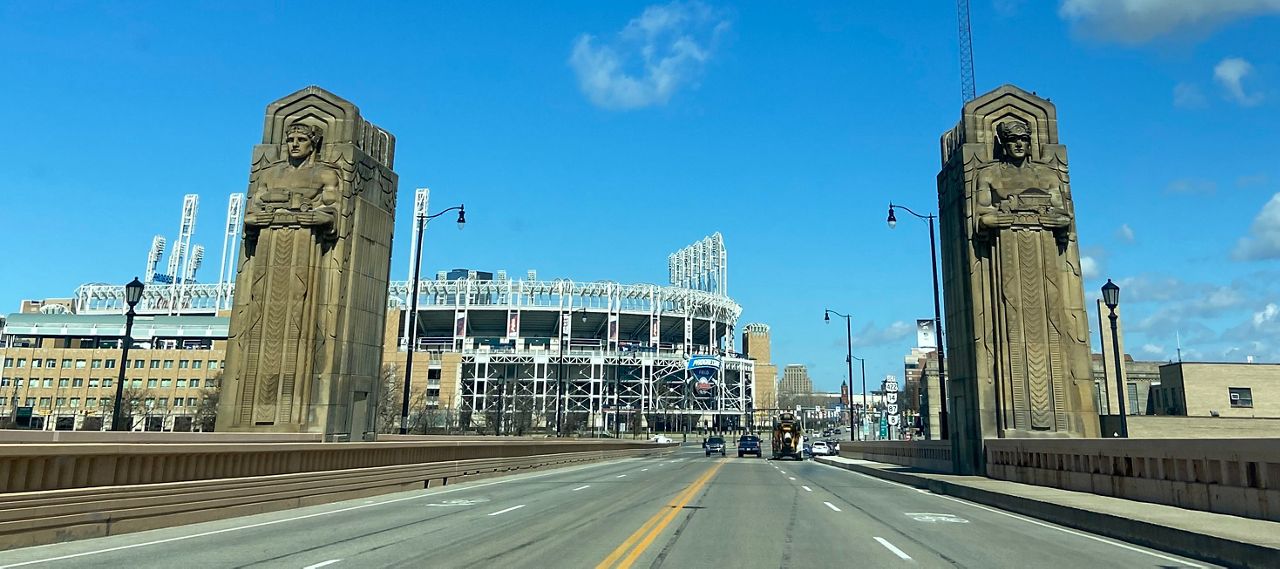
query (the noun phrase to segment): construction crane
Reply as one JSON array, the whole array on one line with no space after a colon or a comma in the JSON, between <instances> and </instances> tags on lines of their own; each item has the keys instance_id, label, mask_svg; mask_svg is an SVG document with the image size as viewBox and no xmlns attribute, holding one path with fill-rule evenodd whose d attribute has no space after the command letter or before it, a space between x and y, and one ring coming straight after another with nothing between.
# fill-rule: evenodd
<instances>
[{"instance_id":1,"label":"construction crane","mask_svg":"<svg viewBox=\"0 0 1280 569\"><path fill-rule=\"evenodd\" d=\"M961 88L963 101L966 103L976 98L970 19L970 9L969 0L957 0L957 8Z\"/></svg>"}]
</instances>

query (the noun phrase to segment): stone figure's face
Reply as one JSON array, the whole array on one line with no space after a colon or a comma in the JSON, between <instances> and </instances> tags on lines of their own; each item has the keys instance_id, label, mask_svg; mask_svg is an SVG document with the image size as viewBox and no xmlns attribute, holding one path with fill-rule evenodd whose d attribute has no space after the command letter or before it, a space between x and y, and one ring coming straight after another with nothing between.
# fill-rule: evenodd
<instances>
[{"instance_id":1,"label":"stone figure's face","mask_svg":"<svg viewBox=\"0 0 1280 569\"><path fill-rule=\"evenodd\" d=\"M1027 157L1030 149L1030 137L1026 134L1012 134L1004 138L1003 147L1006 155L1012 158L1020 160Z\"/></svg>"},{"instance_id":2,"label":"stone figure's face","mask_svg":"<svg viewBox=\"0 0 1280 569\"><path fill-rule=\"evenodd\" d=\"M302 132L294 131L288 133L285 140L285 144L290 158L297 159L306 158L314 151L312 139Z\"/></svg>"}]
</instances>

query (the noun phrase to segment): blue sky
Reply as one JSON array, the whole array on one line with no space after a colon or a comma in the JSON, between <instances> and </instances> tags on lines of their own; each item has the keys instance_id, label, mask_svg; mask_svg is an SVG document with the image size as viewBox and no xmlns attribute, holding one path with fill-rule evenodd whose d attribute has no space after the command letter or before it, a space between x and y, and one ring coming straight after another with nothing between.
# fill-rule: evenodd
<instances>
[{"instance_id":1,"label":"blue sky","mask_svg":"<svg viewBox=\"0 0 1280 569\"><path fill-rule=\"evenodd\" d=\"M854 313L855 352L868 358L868 378L902 373L902 356L914 342L912 322L933 314L926 228L907 219L891 232L883 222L890 199L920 210L934 210L939 135L957 122L961 106L953 3L656 3L618 2L364 3L0 3L0 107L8 111L7 175L0 179L0 223L7 241L0 254L0 308L16 311L19 299L67 296L82 282L125 282L142 271L152 235L174 236L184 192L202 197L196 240L210 249L201 278L215 279L227 195L246 189L250 148L259 138L267 102L314 83L357 103L366 117L396 134L401 203L392 278L407 278L409 213L414 186L431 186L433 210L465 201L471 222L463 233L445 224L427 232L423 272L459 267L625 282L665 282L666 254L717 230L729 249L730 294L744 307L743 319L773 326L775 362L809 364L818 388L835 389L845 373L843 327L822 324L824 307ZM1139 359L1172 359L1179 333L1186 359L1280 361L1280 143L1280 48L1280 2L1156 0L973 1L972 23L978 92L1013 82L1058 104L1061 140L1068 146L1089 298L1110 277L1121 284L1128 348Z\"/></svg>"}]
</instances>

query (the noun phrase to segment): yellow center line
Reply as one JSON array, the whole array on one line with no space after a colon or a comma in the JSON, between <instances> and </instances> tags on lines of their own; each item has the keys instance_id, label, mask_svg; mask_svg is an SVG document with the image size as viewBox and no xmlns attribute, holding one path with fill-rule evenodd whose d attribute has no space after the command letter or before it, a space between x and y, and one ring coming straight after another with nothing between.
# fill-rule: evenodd
<instances>
[{"instance_id":1,"label":"yellow center line","mask_svg":"<svg viewBox=\"0 0 1280 569\"><path fill-rule=\"evenodd\" d=\"M723 460L718 462L669 502L665 507L650 518L636 531L632 534L598 565L596 569L606 569L613 567L624 569L631 566L634 562L692 499L723 465ZM623 555L627 556L618 562Z\"/></svg>"}]
</instances>

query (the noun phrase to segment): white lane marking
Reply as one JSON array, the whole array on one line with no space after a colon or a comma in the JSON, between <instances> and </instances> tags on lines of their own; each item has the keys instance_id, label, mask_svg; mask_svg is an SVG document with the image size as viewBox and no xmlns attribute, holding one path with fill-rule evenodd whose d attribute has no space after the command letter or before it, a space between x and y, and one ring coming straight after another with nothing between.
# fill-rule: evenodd
<instances>
[{"instance_id":1,"label":"white lane marking","mask_svg":"<svg viewBox=\"0 0 1280 569\"><path fill-rule=\"evenodd\" d=\"M1039 526L1052 529L1132 551L1146 554L1169 561L1196 568L1204 569L1204 565L1199 565L1184 559L1177 558L1121 543L1086 533L1054 525L1019 515L948 496L942 495L936 495L937 497L968 505L977 508L1006 516Z\"/></svg>"},{"instance_id":2,"label":"white lane marking","mask_svg":"<svg viewBox=\"0 0 1280 569\"><path fill-rule=\"evenodd\" d=\"M834 511L839 512L843 511L842 510L830 502L824 501L823 503L829 508Z\"/></svg>"},{"instance_id":3,"label":"white lane marking","mask_svg":"<svg viewBox=\"0 0 1280 569\"><path fill-rule=\"evenodd\" d=\"M436 496L442 494L468 490L495 485L587 469L610 464L618 464L618 462L603 462L575 468L554 470L549 472L499 480L409 496L382 501L371 504L364 504L288 518L214 530L188 535L71 554L4 565L0 566L0 569L6 569L81 557L160 544L187 540L202 537L318 517L376 506ZM629 461L625 458L622 462Z\"/></svg>"},{"instance_id":4,"label":"white lane marking","mask_svg":"<svg viewBox=\"0 0 1280 569\"><path fill-rule=\"evenodd\" d=\"M617 475L616 478L620 478L628 476L625 474L619 474L621 475Z\"/></svg>"},{"instance_id":5,"label":"white lane marking","mask_svg":"<svg viewBox=\"0 0 1280 569\"><path fill-rule=\"evenodd\" d=\"M584 485L579 487L570 490L574 492L588 488L591 485Z\"/></svg>"},{"instance_id":6,"label":"white lane marking","mask_svg":"<svg viewBox=\"0 0 1280 569\"><path fill-rule=\"evenodd\" d=\"M810 487L806 486L802 486L803 489L808 492L812 492L812 490Z\"/></svg>"},{"instance_id":7,"label":"white lane marking","mask_svg":"<svg viewBox=\"0 0 1280 569\"><path fill-rule=\"evenodd\" d=\"M789 477L789 480L794 481L797 479L794 477Z\"/></svg>"},{"instance_id":8,"label":"white lane marking","mask_svg":"<svg viewBox=\"0 0 1280 569\"><path fill-rule=\"evenodd\" d=\"M904 560L911 560L912 558L900 549L881 537L873 537L876 541L899 557Z\"/></svg>"},{"instance_id":9,"label":"white lane marking","mask_svg":"<svg viewBox=\"0 0 1280 569\"><path fill-rule=\"evenodd\" d=\"M648 468L643 468L645 469L641 469L641 473L642 472L648 471Z\"/></svg>"},{"instance_id":10,"label":"white lane marking","mask_svg":"<svg viewBox=\"0 0 1280 569\"><path fill-rule=\"evenodd\" d=\"M911 517L914 521L932 523L940 522L953 523L969 523L969 521L949 513L904 513L905 516Z\"/></svg>"},{"instance_id":11,"label":"white lane marking","mask_svg":"<svg viewBox=\"0 0 1280 569\"><path fill-rule=\"evenodd\" d=\"M494 516L503 514L512 511L525 507L526 506L522 504L487 514L489 516Z\"/></svg>"},{"instance_id":12,"label":"white lane marking","mask_svg":"<svg viewBox=\"0 0 1280 569\"><path fill-rule=\"evenodd\" d=\"M786 474L786 471L783 471L779 469L782 474Z\"/></svg>"},{"instance_id":13,"label":"white lane marking","mask_svg":"<svg viewBox=\"0 0 1280 569\"><path fill-rule=\"evenodd\" d=\"M317 569L336 563L342 560L340 559L332 559L304 567L303 569Z\"/></svg>"},{"instance_id":14,"label":"white lane marking","mask_svg":"<svg viewBox=\"0 0 1280 569\"><path fill-rule=\"evenodd\" d=\"M925 489L921 489L908 485L884 479L820 462L820 464L829 468L850 472L864 478L892 485L915 490L921 493L943 499L949 500L1013 518L1047 528L1052 529L1136 552L1142 553L1162 559L1195 568L1204 569L1205 566L1194 563L1185 559L1176 558L1086 533L1058 526L1023 516L945 495L935 494Z\"/></svg>"}]
</instances>

